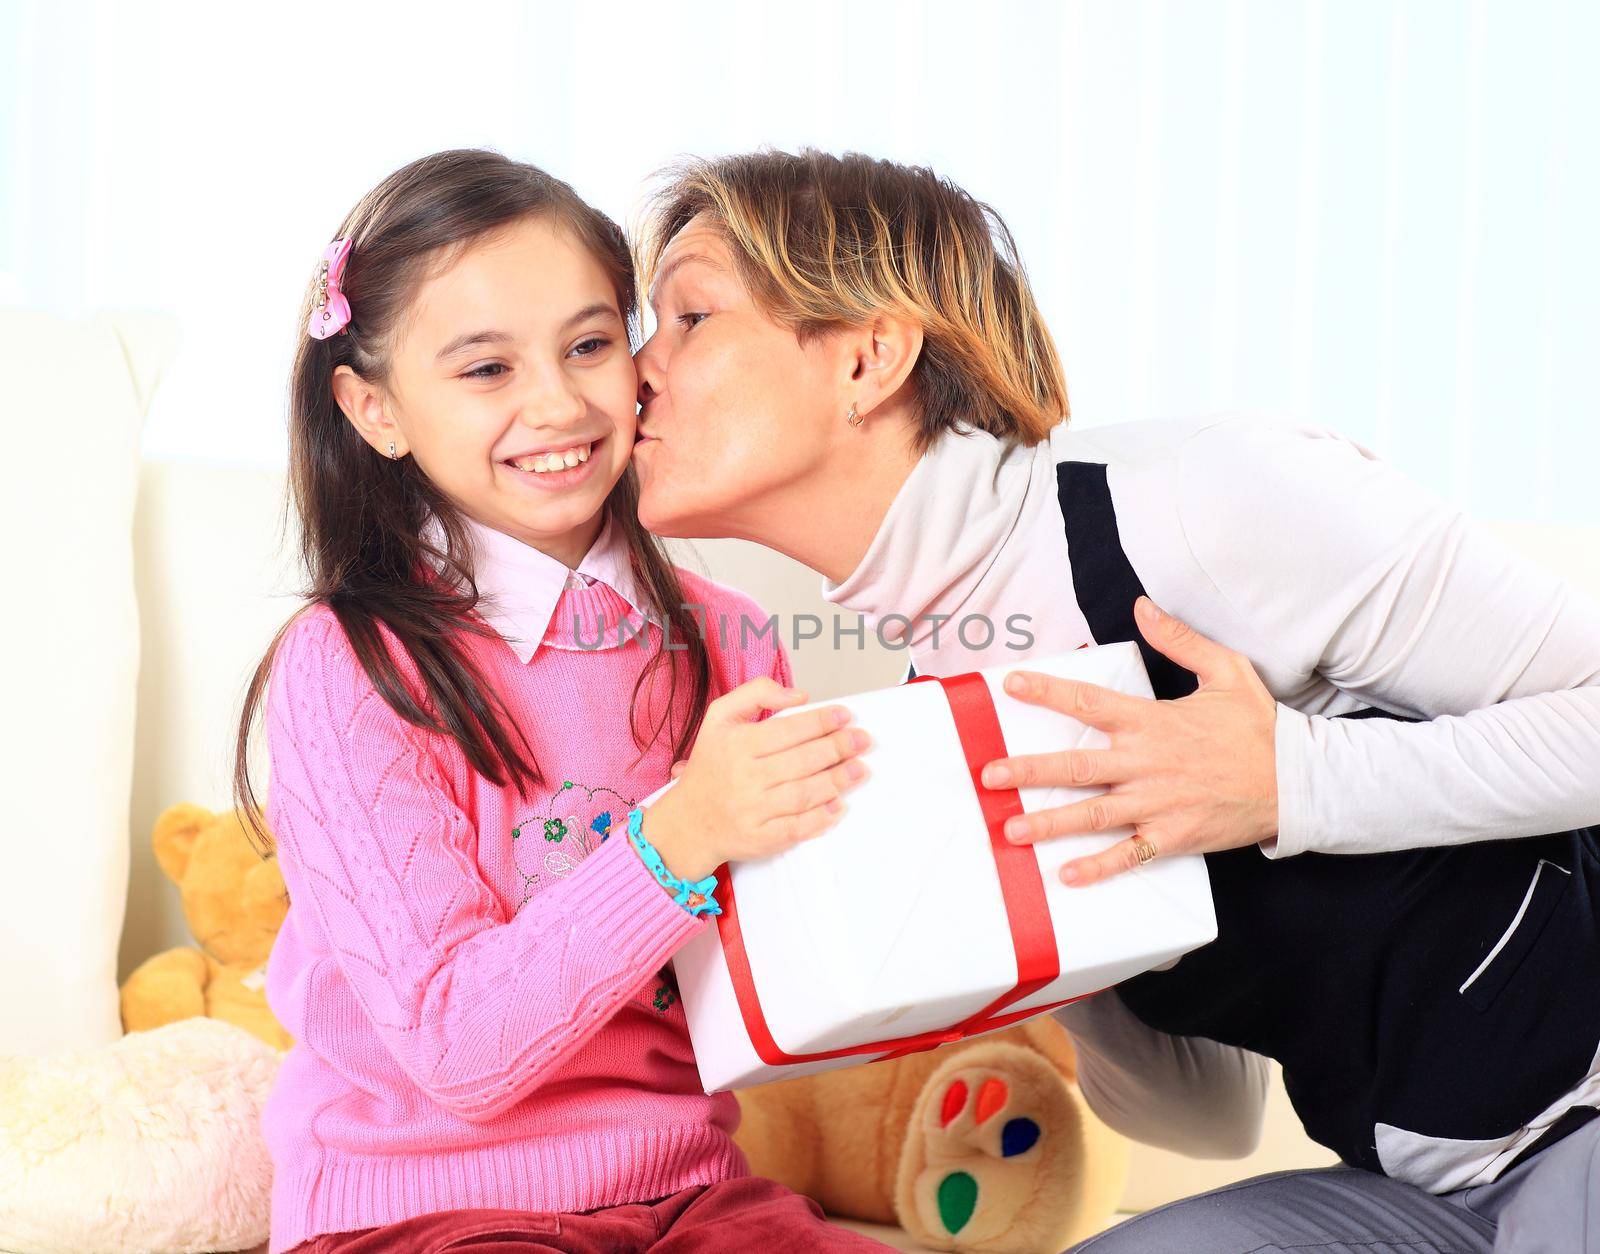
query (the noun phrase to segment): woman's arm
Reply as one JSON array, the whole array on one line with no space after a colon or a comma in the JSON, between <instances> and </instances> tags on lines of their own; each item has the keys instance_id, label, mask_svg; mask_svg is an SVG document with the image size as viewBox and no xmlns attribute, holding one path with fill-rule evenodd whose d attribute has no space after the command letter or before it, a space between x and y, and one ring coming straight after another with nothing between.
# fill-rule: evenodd
<instances>
[{"instance_id":1,"label":"woman's arm","mask_svg":"<svg viewBox=\"0 0 1600 1254\"><path fill-rule=\"evenodd\" d=\"M1079 1086L1091 1110L1108 1126L1131 1139L1198 1158L1239 1158L1251 1153L1259 1142L1263 1125L1270 1064L1259 1055L1203 1038L1173 1036L1151 1028L1136 1018L1113 989L1052 1012L1072 1036L1076 1050Z\"/></svg>"},{"instance_id":2,"label":"woman's arm","mask_svg":"<svg viewBox=\"0 0 1600 1254\"><path fill-rule=\"evenodd\" d=\"M266 703L270 775L267 814L295 911L305 911L323 931L334 962L381 1044L428 1097L465 1120L485 1122L521 1100L611 1017L704 922L688 914L661 888L625 839L605 840L567 877L556 879L512 918L477 870L475 826L455 801L417 730L394 713L367 678L333 615L313 611L286 632L274 660Z\"/></svg>"},{"instance_id":3,"label":"woman's arm","mask_svg":"<svg viewBox=\"0 0 1600 1254\"><path fill-rule=\"evenodd\" d=\"M1326 680L1373 707L1430 721L1331 718L1303 713L1279 702L1275 733L1280 828L1273 857L1303 852L1355 853L1541 834L1600 823L1600 606L1556 577L1523 561L1487 531L1357 443L1324 428L1284 426L1240 414L1207 426L1185 441L1178 470L1179 517L1195 560L1252 635L1251 641L1229 642L1260 661Z\"/></svg>"}]
</instances>

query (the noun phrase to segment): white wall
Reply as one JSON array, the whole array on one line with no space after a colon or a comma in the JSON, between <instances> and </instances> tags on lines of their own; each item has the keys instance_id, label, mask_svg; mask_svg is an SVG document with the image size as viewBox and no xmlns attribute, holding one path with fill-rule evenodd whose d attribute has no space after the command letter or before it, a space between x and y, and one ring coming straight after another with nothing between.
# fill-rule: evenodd
<instances>
[{"instance_id":1,"label":"white wall","mask_svg":"<svg viewBox=\"0 0 1600 1254\"><path fill-rule=\"evenodd\" d=\"M930 163L994 204L1012 224L1063 352L1077 423L1092 424L1238 404L1293 407L1365 441L1424 483L1483 517L1599 522L1600 409L1583 367L1600 334L1600 172L1592 148L1600 107L1600 7L1569 0L1291 3L1287 0L970 4L938 0L698 5L473 3L288 6L14 0L0 7L0 300L50 308L151 304L185 316L186 345L146 429L146 455L276 466L283 460L282 402L299 292L346 207L389 169L434 148L483 143L548 166L618 218L631 215L644 177L674 155L811 143Z\"/></svg>"}]
</instances>

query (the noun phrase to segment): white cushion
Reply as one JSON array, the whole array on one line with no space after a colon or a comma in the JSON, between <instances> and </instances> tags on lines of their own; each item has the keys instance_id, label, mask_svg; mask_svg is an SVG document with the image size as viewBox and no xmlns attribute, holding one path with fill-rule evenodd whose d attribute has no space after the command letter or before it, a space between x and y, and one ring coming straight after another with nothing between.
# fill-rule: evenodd
<instances>
[{"instance_id":1,"label":"white cushion","mask_svg":"<svg viewBox=\"0 0 1600 1254\"><path fill-rule=\"evenodd\" d=\"M268 1237L273 1165L259 1125L261 1113L282 1061L279 1052L235 1025L209 1018L191 1018L126 1036L100 1049L60 1052L48 1058L0 1057L0 1250L44 1254L80 1254L89 1250L194 1252L246 1250Z\"/></svg>"},{"instance_id":2,"label":"white cushion","mask_svg":"<svg viewBox=\"0 0 1600 1254\"><path fill-rule=\"evenodd\" d=\"M136 493L140 431L149 396L175 341L171 320L156 314L104 314L78 321L41 313L0 312L0 411L8 419L0 475L1 516L12 557L0 645L7 663L8 733L4 755L7 810L0 846L0 1053L38 1054L108 1043L121 1035L115 970L126 899L135 699L139 646L131 535Z\"/></svg>"}]
</instances>

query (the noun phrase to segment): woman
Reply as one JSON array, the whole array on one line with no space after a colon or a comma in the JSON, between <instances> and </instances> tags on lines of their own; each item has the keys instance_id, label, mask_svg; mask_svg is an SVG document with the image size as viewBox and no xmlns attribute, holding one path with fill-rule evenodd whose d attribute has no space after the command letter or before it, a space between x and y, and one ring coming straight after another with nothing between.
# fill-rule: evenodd
<instances>
[{"instance_id":1,"label":"woman","mask_svg":"<svg viewBox=\"0 0 1600 1254\"><path fill-rule=\"evenodd\" d=\"M1341 1155L1342 1168L1268 1176L1138 1218L1089 1243L1097 1251L1245 1251L1332 1242L1406 1242L1419 1250L1577 1249L1588 1198L1600 1203L1600 907L1600 702L1600 613L1348 439L1235 415L1068 432L1061 370L1004 226L993 212L928 171L865 158L771 152L688 164L675 172L653 202L641 259L659 329L639 353L641 521L660 535L745 537L819 570L825 597L909 645L916 671L944 675L1102 642L1138 641L1158 702L1035 678L1018 692L1106 728L1112 747L990 765L984 783L1109 783L1107 795L1028 820L1018 839L1134 824L1135 837L1073 867L1082 884L1164 853L1205 852L1220 923L1215 944L1058 1014L1078 1043L1083 1090L1098 1115L1129 1136L1197 1154L1244 1154L1258 1137L1268 1055L1282 1061L1289 1095L1312 1136ZM1135 619L1146 592L1168 612Z\"/></svg>"}]
</instances>

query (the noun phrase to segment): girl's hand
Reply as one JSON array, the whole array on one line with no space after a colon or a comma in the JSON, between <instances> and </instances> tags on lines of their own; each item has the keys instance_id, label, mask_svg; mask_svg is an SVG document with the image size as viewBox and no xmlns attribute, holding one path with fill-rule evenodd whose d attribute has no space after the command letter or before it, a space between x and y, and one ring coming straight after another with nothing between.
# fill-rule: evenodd
<instances>
[{"instance_id":1,"label":"girl's hand","mask_svg":"<svg viewBox=\"0 0 1600 1254\"><path fill-rule=\"evenodd\" d=\"M842 794L866 778L867 768L856 756L872 744L865 731L847 726L851 713L843 706L827 706L788 718L755 721L763 710L778 710L806 704L806 694L765 677L747 682L710 703L689 759L672 773L680 782L644 811L643 832L674 876L693 881L704 877L726 861L757 858L777 853L827 829L843 811Z\"/></svg>"}]
</instances>

